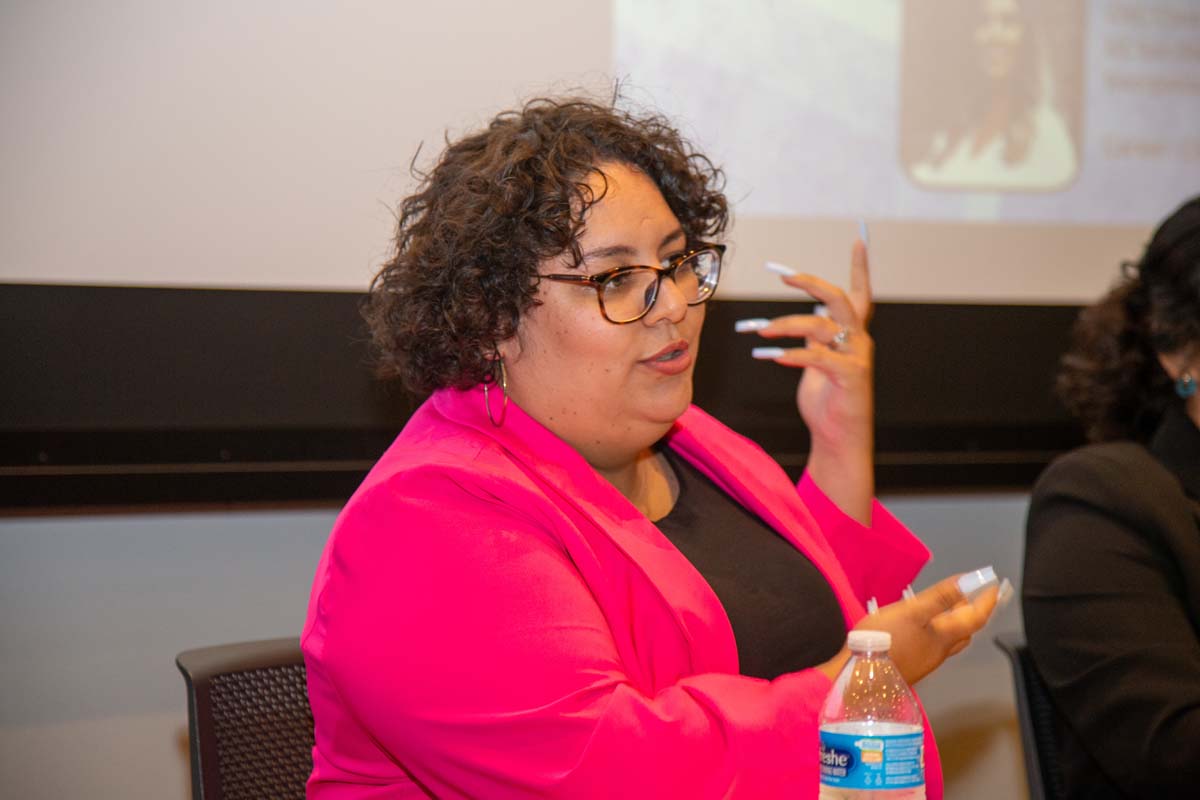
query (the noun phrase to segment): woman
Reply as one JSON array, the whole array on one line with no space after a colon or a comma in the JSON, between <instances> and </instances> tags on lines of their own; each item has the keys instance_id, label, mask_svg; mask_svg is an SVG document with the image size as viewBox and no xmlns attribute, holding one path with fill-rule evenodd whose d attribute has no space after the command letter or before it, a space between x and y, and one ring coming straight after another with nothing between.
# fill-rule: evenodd
<instances>
[{"instance_id":1,"label":"woman","mask_svg":"<svg viewBox=\"0 0 1200 800\"><path fill-rule=\"evenodd\" d=\"M807 337L810 347L779 350L775 361L807 369L797 396L814 441L807 473L796 487L762 451L689 404L705 305L719 278L727 213L718 170L687 146L666 121L580 100L539 100L495 118L485 130L452 143L401 208L396 254L374 281L368 313L383 360L416 391L432 392L342 512L319 567L303 639L317 733L310 797L816 797L818 762L816 711L845 658L844 634L862 619L867 598L896 601L928 556L923 546L872 499L870 303L865 246L855 244L851 293L802 274L784 280L824 302L830 318L803 315L749 323L764 337ZM968 603L950 578L912 599L883 607L869 625L894 632L894 656L913 682L937 666L987 620L996 592ZM937 752L927 734L930 797L941 796Z\"/></svg>"},{"instance_id":2,"label":"woman","mask_svg":"<svg viewBox=\"0 0 1200 800\"><path fill-rule=\"evenodd\" d=\"M1049 23L1057 13L1027 0L979 0L951 4L925 1L906 5L905 87L902 156L913 178L924 187L938 188L1010 190L1042 190L1063 188L1077 173L1076 146L1064 114L1069 86L1055 73L1054 50L1038 39L1042 24L1055 35L1056 46L1070 51L1070 22L1057 31Z\"/></svg>"},{"instance_id":3,"label":"woman","mask_svg":"<svg viewBox=\"0 0 1200 800\"><path fill-rule=\"evenodd\" d=\"M1200 373L1200 199L1185 203L1159 227L1141 260L1102 301L1083 312L1076 327L1074 347L1064 359L1059 387L1068 407L1082 420L1093 443L1054 462L1037 482L1029 512L1022 603L1029 648L1053 698L1067 798L1194 797L1200 782L1200 397L1195 390Z\"/></svg>"}]
</instances>

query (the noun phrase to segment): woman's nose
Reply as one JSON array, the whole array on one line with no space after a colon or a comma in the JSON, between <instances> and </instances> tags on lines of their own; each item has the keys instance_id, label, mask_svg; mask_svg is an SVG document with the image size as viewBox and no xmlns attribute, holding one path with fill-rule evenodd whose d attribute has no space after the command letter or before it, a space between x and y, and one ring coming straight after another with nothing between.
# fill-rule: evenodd
<instances>
[{"instance_id":1,"label":"woman's nose","mask_svg":"<svg viewBox=\"0 0 1200 800\"><path fill-rule=\"evenodd\" d=\"M650 309L643 319L648 324L653 324L662 319L667 319L675 323L682 321L689 307L686 299L682 291L676 283L673 274L669 277L663 277L660 282L655 300Z\"/></svg>"}]
</instances>

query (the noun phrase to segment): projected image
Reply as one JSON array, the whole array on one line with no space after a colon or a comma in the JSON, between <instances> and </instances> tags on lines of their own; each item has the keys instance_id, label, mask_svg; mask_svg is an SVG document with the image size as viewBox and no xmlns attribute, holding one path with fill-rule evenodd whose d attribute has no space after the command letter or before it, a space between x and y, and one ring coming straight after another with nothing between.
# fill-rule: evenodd
<instances>
[{"instance_id":1,"label":"projected image","mask_svg":"<svg viewBox=\"0 0 1200 800\"><path fill-rule=\"evenodd\" d=\"M1190 0L739 0L614 0L614 68L627 85L644 92L648 104L668 112L726 167L739 214L765 218L854 219L861 216L934 222L1147 225L1193 193L1200 182L1200 5Z\"/></svg>"},{"instance_id":2,"label":"projected image","mask_svg":"<svg viewBox=\"0 0 1200 800\"><path fill-rule=\"evenodd\" d=\"M1028 0L976 0L948 3L937 0L906 0L903 20L902 53L901 156L909 176L921 186L1004 191L1029 190L1053 191L1067 186L1078 172L1082 92L1083 0L1047 4Z\"/></svg>"}]
</instances>

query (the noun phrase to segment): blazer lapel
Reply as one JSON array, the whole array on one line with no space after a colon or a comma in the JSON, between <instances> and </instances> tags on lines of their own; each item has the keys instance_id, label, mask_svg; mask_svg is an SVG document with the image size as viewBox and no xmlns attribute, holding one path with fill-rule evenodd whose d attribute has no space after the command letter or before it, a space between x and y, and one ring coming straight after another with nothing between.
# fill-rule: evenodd
<instances>
[{"instance_id":1,"label":"blazer lapel","mask_svg":"<svg viewBox=\"0 0 1200 800\"><path fill-rule=\"evenodd\" d=\"M692 406L677 422L668 439L669 444L742 505L756 513L777 532L810 559L834 589L841 605L848 626L865 612L855 597L848 578L828 543L820 533L820 526L799 498L794 485L782 468L757 445L736 434L697 407Z\"/></svg>"},{"instance_id":2,"label":"blazer lapel","mask_svg":"<svg viewBox=\"0 0 1200 800\"><path fill-rule=\"evenodd\" d=\"M501 446L522 471L560 505L570 506L593 525L595 531L609 538L634 566L645 575L647 584L658 593L689 647L689 655L714 654L703 663L692 662L691 671L735 671L737 667L736 645L728 618L710 586L670 541L609 482L602 477L572 448L510 401L503 426L495 427L485 414L481 389L441 391L432 398L439 412ZM599 593L603 587L592 587Z\"/></svg>"}]
</instances>

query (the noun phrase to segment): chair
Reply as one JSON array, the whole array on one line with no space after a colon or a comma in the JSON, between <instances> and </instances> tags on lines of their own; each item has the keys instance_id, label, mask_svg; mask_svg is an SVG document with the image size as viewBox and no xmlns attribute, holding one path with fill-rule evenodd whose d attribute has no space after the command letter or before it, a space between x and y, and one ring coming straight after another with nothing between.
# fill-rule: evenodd
<instances>
[{"instance_id":1,"label":"chair","mask_svg":"<svg viewBox=\"0 0 1200 800\"><path fill-rule=\"evenodd\" d=\"M1033 663L1023 636L1015 633L997 635L993 642L1009 657L1012 667L1018 715L1030 800L1059 800L1065 796L1061 768L1059 763L1054 718L1054 709L1044 682Z\"/></svg>"},{"instance_id":2,"label":"chair","mask_svg":"<svg viewBox=\"0 0 1200 800\"><path fill-rule=\"evenodd\" d=\"M216 646L184 651L175 660L187 683L193 800L241 800L245 798L305 798L305 783L311 770L314 726L307 694L305 670L298 639L288 638Z\"/></svg>"}]
</instances>

